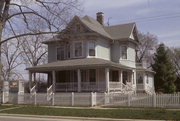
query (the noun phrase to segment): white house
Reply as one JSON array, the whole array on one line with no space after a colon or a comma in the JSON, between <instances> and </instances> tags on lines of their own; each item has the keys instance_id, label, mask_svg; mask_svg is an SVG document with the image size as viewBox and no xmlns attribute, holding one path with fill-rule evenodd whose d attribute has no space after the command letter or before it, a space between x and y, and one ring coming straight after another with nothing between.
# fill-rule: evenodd
<instances>
[{"instance_id":1,"label":"white house","mask_svg":"<svg viewBox=\"0 0 180 121\"><path fill-rule=\"evenodd\" d=\"M30 82L32 81L32 73L44 73L48 74L48 86L52 85L54 92L92 92L90 91L99 92L108 92L134 93L139 92L154 93L154 72L145 68L141 63L141 65L136 63L136 48L139 43L137 36L137 29L135 23L131 23L119 25L111 26L104 26L104 16L102 12L98 12L97 15L97 20L94 19L88 16L81 17L75 16L64 30L59 33L56 37L43 42L48 45L48 63L34 67L26 68L29 72Z\"/></svg>"}]
</instances>

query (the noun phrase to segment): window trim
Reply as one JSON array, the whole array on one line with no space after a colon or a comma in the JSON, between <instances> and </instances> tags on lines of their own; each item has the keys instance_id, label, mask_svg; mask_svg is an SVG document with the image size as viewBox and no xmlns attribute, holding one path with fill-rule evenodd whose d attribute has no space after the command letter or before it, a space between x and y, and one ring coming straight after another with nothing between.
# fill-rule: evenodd
<instances>
[{"instance_id":1,"label":"window trim","mask_svg":"<svg viewBox=\"0 0 180 121\"><path fill-rule=\"evenodd\" d=\"M83 41L74 41L73 44L73 58L79 58L83 57ZM82 47L82 52L81 50L82 54L81 56L75 56L75 44L77 43L81 43Z\"/></svg>"}]
</instances>

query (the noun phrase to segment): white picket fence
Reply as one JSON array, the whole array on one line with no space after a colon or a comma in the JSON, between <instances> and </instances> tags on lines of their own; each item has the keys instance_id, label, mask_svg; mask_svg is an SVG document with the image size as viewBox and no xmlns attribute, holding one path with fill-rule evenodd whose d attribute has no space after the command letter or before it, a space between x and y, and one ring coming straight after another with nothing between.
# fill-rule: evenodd
<instances>
[{"instance_id":1,"label":"white picket fence","mask_svg":"<svg viewBox=\"0 0 180 121\"><path fill-rule=\"evenodd\" d=\"M16 93L9 93L9 96L8 103L15 104L21 104L40 105L53 105L72 106L94 106L98 105L113 106L123 106L142 107L180 107L180 93L172 94L156 94L152 95L144 94L132 94L134 95L128 94L112 93L106 94L108 93L98 93L94 92L90 93L77 93L71 92L73 93L53 93L52 98L47 98L49 94L45 93L34 93L34 95L33 95L29 93L20 94Z\"/></svg>"},{"instance_id":2,"label":"white picket fence","mask_svg":"<svg viewBox=\"0 0 180 121\"><path fill-rule=\"evenodd\" d=\"M2 104L2 93L0 93L0 104Z\"/></svg>"}]
</instances>

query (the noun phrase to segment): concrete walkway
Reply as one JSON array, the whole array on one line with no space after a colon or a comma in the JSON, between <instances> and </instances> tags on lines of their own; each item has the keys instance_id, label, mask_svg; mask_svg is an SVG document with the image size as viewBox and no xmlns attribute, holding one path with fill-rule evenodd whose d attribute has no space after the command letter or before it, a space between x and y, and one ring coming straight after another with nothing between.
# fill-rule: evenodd
<instances>
[{"instance_id":1,"label":"concrete walkway","mask_svg":"<svg viewBox=\"0 0 180 121\"><path fill-rule=\"evenodd\" d=\"M164 120L149 120L133 119L120 119L104 118L96 118L80 117L76 117L60 116L50 116L34 115L27 115L11 114L0 114L0 121L13 121L11 120L16 121L166 121Z\"/></svg>"}]
</instances>

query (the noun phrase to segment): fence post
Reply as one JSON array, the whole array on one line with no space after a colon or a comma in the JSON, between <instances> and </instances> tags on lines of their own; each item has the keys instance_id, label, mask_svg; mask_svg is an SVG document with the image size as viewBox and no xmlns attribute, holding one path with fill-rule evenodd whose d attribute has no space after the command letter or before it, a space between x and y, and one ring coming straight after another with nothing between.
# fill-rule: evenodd
<instances>
[{"instance_id":1,"label":"fence post","mask_svg":"<svg viewBox=\"0 0 180 121\"><path fill-rule=\"evenodd\" d=\"M74 92L72 92L71 97L71 105L74 106Z\"/></svg>"},{"instance_id":2,"label":"fence post","mask_svg":"<svg viewBox=\"0 0 180 121\"><path fill-rule=\"evenodd\" d=\"M9 82L8 81L4 81L3 84L3 90L2 99L3 97L2 102L3 103L5 103L9 102Z\"/></svg>"},{"instance_id":3,"label":"fence post","mask_svg":"<svg viewBox=\"0 0 180 121\"><path fill-rule=\"evenodd\" d=\"M97 99L97 95L95 91L94 93L94 106L96 106L97 102L96 103Z\"/></svg>"},{"instance_id":4,"label":"fence post","mask_svg":"<svg viewBox=\"0 0 180 121\"><path fill-rule=\"evenodd\" d=\"M105 92L104 95L104 105L108 104L110 102L109 99L108 93Z\"/></svg>"},{"instance_id":5,"label":"fence post","mask_svg":"<svg viewBox=\"0 0 180 121\"><path fill-rule=\"evenodd\" d=\"M131 96L132 95L128 94L128 106L131 106Z\"/></svg>"},{"instance_id":6,"label":"fence post","mask_svg":"<svg viewBox=\"0 0 180 121\"><path fill-rule=\"evenodd\" d=\"M96 94L96 93L91 92L91 106L95 106L96 104L96 96L95 98Z\"/></svg>"},{"instance_id":7,"label":"fence post","mask_svg":"<svg viewBox=\"0 0 180 121\"><path fill-rule=\"evenodd\" d=\"M55 103L55 95L54 97L55 93L52 93L52 104L54 107Z\"/></svg>"},{"instance_id":8,"label":"fence post","mask_svg":"<svg viewBox=\"0 0 180 121\"><path fill-rule=\"evenodd\" d=\"M34 96L34 100L35 98L34 102L35 100L34 104L37 105L37 95L35 91Z\"/></svg>"},{"instance_id":9,"label":"fence post","mask_svg":"<svg viewBox=\"0 0 180 121\"><path fill-rule=\"evenodd\" d=\"M93 105L93 92L91 92L91 108Z\"/></svg>"},{"instance_id":10,"label":"fence post","mask_svg":"<svg viewBox=\"0 0 180 121\"><path fill-rule=\"evenodd\" d=\"M153 96L153 107L156 107L156 93L154 93Z\"/></svg>"},{"instance_id":11,"label":"fence post","mask_svg":"<svg viewBox=\"0 0 180 121\"><path fill-rule=\"evenodd\" d=\"M18 92L18 104L24 104L24 93L22 92Z\"/></svg>"}]
</instances>

